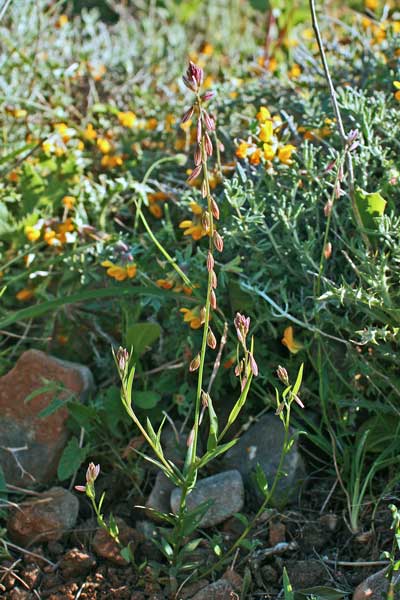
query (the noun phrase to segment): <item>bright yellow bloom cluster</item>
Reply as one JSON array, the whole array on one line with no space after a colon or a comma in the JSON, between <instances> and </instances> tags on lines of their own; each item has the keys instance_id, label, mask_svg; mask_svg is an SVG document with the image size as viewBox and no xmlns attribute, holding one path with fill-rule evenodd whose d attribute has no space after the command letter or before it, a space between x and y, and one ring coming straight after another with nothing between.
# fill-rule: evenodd
<instances>
[{"instance_id":1,"label":"bright yellow bloom cluster","mask_svg":"<svg viewBox=\"0 0 400 600\"><path fill-rule=\"evenodd\" d=\"M112 155L106 154L102 157L101 162L101 166L104 168L110 169L114 168L123 164L123 159L122 155Z\"/></svg>"},{"instance_id":2,"label":"bright yellow bloom cluster","mask_svg":"<svg viewBox=\"0 0 400 600\"><path fill-rule=\"evenodd\" d=\"M156 281L156 285L162 289L171 290L175 293L183 293L188 296L191 296L193 293L193 288L188 286L184 285L177 281L175 274L170 274L167 279L161 278ZM197 284L193 287L199 287Z\"/></svg>"},{"instance_id":3,"label":"bright yellow bloom cluster","mask_svg":"<svg viewBox=\"0 0 400 600\"><path fill-rule=\"evenodd\" d=\"M43 236L44 241L50 246L59 247L72 240L68 238L68 234L71 234L74 230L74 226L71 219L67 218L62 222L52 227L46 227Z\"/></svg>"},{"instance_id":4,"label":"bright yellow bloom cluster","mask_svg":"<svg viewBox=\"0 0 400 600\"><path fill-rule=\"evenodd\" d=\"M103 137L99 137L98 139L97 137L97 146L101 153L104 154L108 154L112 151L112 146L108 139L107 139Z\"/></svg>"},{"instance_id":5,"label":"bright yellow bloom cluster","mask_svg":"<svg viewBox=\"0 0 400 600\"><path fill-rule=\"evenodd\" d=\"M124 112L118 112L117 115L118 120L120 124L124 127L128 128L132 128L134 124L137 119L136 114L131 111L128 111Z\"/></svg>"},{"instance_id":6,"label":"bright yellow bloom cluster","mask_svg":"<svg viewBox=\"0 0 400 600\"><path fill-rule=\"evenodd\" d=\"M400 81L394 81L393 84L396 90L395 94L394 95L395 99L400 102Z\"/></svg>"},{"instance_id":7,"label":"bright yellow bloom cluster","mask_svg":"<svg viewBox=\"0 0 400 600\"><path fill-rule=\"evenodd\" d=\"M123 281L129 278L135 278L137 271L137 267L135 263L129 263L123 266L121 265L116 265L107 259L100 264L107 269L106 274L117 281Z\"/></svg>"},{"instance_id":8,"label":"bright yellow bloom cluster","mask_svg":"<svg viewBox=\"0 0 400 600\"><path fill-rule=\"evenodd\" d=\"M198 329L202 326L202 322L200 312L200 307L195 307L194 309L182 308L181 307L180 311L184 316L183 318L185 323L188 323L192 329Z\"/></svg>"},{"instance_id":9,"label":"bright yellow bloom cluster","mask_svg":"<svg viewBox=\"0 0 400 600\"><path fill-rule=\"evenodd\" d=\"M203 211L200 205L195 202L191 202L190 208L194 216L192 220L184 220L179 224L179 228L184 230L184 235L190 235L196 242L208 234L207 230L203 227L202 220L202 215Z\"/></svg>"},{"instance_id":10,"label":"bright yellow bloom cluster","mask_svg":"<svg viewBox=\"0 0 400 600\"><path fill-rule=\"evenodd\" d=\"M25 235L30 242L35 242L40 238L41 234L41 228L36 226L26 226L24 230Z\"/></svg>"},{"instance_id":11,"label":"bright yellow bloom cluster","mask_svg":"<svg viewBox=\"0 0 400 600\"><path fill-rule=\"evenodd\" d=\"M251 164L257 166L264 161L266 167L270 167L272 161L276 158L283 164L288 165L292 164L291 156L297 150L293 144L283 144L278 137L282 126L282 122L278 116L271 116L270 112L267 107L261 106L258 111L256 118L258 122L257 133L257 139L255 140L251 137L246 141L240 142L236 150L236 156L241 160L247 159Z\"/></svg>"}]
</instances>

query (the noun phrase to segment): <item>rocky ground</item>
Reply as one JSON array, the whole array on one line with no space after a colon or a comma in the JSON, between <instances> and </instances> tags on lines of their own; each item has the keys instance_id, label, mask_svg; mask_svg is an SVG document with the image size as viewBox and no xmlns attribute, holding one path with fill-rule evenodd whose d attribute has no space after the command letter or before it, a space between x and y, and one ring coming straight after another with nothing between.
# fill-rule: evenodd
<instances>
[{"instance_id":1,"label":"rocky ground","mask_svg":"<svg viewBox=\"0 0 400 600\"><path fill-rule=\"evenodd\" d=\"M355 600L380 598L387 585L380 553L392 545L391 516L385 502L373 516L373 506L365 505L362 522L369 525L357 533L351 533L346 523L342 499L329 494L335 481L314 476L306 466L300 449L296 443L286 462L285 469L288 475L278 488L276 508L266 510L257 523L251 537L258 542L251 548L234 555L229 569L218 579L188 580L176 595L171 594L168 581L158 574L156 565L162 562L161 554L152 541L156 528L152 510L176 511L180 494L163 475L150 472L146 508L133 508L144 499L129 497L130 489L118 490L119 502L111 494L103 512L112 509L117 519L122 543L130 546L134 553L137 568L127 564L115 543L96 523L85 496L60 486L51 486L48 481L54 480L58 458L68 438L66 407L42 419L37 416L50 402L50 392L44 392L25 402L26 396L43 384L43 377L63 383L65 395L71 389L83 399L93 383L90 372L83 367L63 362L36 351L29 351L22 356L14 369L0 380L0 459L9 484L26 490L14 504L12 495L3 508L6 530L5 543L10 556L4 555L0 568L0 599L25 600L36 598L96 600L102 598L134 600L172 598L202 600L233 598L273 598L281 594L283 569L286 567L293 589L324 597L336 598L354 595ZM215 470L200 481L189 498L192 508L207 499L214 501L199 526L204 535L192 558L204 566L211 565L216 559L210 541L212 535L219 533L223 549L228 549L241 532L244 524L234 516L239 512L250 518L260 500L251 475L258 462L270 480L275 474L283 433L275 416L268 413L252 424ZM165 429L163 444L169 457L179 463L185 446L186 432L179 437L172 429Z\"/></svg>"}]
</instances>

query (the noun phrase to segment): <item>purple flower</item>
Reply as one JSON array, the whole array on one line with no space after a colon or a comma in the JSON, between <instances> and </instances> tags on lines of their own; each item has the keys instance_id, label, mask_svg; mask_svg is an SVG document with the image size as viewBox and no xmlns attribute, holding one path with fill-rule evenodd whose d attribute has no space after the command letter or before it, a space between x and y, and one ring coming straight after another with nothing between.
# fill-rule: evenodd
<instances>
[{"instance_id":1,"label":"purple flower","mask_svg":"<svg viewBox=\"0 0 400 600\"><path fill-rule=\"evenodd\" d=\"M234 320L234 323L239 341L244 345L249 330L250 324L250 317L247 318L239 313L237 313Z\"/></svg>"}]
</instances>

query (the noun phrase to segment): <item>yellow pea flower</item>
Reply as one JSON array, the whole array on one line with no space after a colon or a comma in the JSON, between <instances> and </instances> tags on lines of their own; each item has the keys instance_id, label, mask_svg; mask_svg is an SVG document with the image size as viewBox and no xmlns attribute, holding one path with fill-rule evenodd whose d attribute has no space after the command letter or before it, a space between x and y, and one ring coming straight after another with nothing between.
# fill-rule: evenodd
<instances>
[{"instance_id":1,"label":"yellow pea flower","mask_svg":"<svg viewBox=\"0 0 400 600\"><path fill-rule=\"evenodd\" d=\"M263 154L264 158L266 161L270 161L274 159L275 153L274 148L269 144L265 143L264 145L263 143Z\"/></svg>"},{"instance_id":2,"label":"yellow pea flower","mask_svg":"<svg viewBox=\"0 0 400 600\"><path fill-rule=\"evenodd\" d=\"M265 123L267 121L271 119L271 115L269 111L265 106L261 106L259 109L259 111L256 116L257 120L261 123Z\"/></svg>"},{"instance_id":3,"label":"yellow pea flower","mask_svg":"<svg viewBox=\"0 0 400 600\"><path fill-rule=\"evenodd\" d=\"M93 125L94 124L88 123L85 130L84 129L83 136L85 140L91 141L95 140L97 137L97 133L94 128Z\"/></svg>"},{"instance_id":4,"label":"yellow pea flower","mask_svg":"<svg viewBox=\"0 0 400 600\"><path fill-rule=\"evenodd\" d=\"M287 347L289 351L293 354L297 354L304 346L299 342L294 339L293 328L291 325L284 330L284 334L282 339L281 341L283 345Z\"/></svg>"},{"instance_id":5,"label":"yellow pea flower","mask_svg":"<svg viewBox=\"0 0 400 600\"><path fill-rule=\"evenodd\" d=\"M32 289L26 288L22 288L16 295L16 300L24 302L29 300L34 296L34 292Z\"/></svg>"},{"instance_id":6,"label":"yellow pea flower","mask_svg":"<svg viewBox=\"0 0 400 600\"><path fill-rule=\"evenodd\" d=\"M124 112L118 112L117 117L120 124L124 127L128 128L132 128L137 118L135 114L131 111L128 111Z\"/></svg>"},{"instance_id":7,"label":"yellow pea flower","mask_svg":"<svg viewBox=\"0 0 400 600\"><path fill-rule=\"evenodd\" d=\"M97 146L101 153L106 154L110 153L110 152L112 148L111 143L105 138L98 138L97 141Z\"/></svg>"},{"instance_id":8,"label":"yellow pea flower","mask_svg":"<svg viewBox=\"0 0 400 600\"><path fill-rule=\"evenodd\" d=\"M40 237L41 233L40 229L32 226L26 226L24 230L24 232L26 236L29 241L33 242L37 241Z\"/></svg>"},{"instance_id":9,"label":"yellow pea flower","mask_svg":"<svg viewBox=\"0 0 400 600\"><path fill-rule=\"evenodd\" d=\"M65 205L63 206L69 210L70 210L74 207L76 200L74 197L70 196L64 196L62 200L62 204Z\"/></svg>"},{"instance_id":10,"label":"yellow pea flower","mask_svg":"<svg viewBox=\"0 0 400 600\"><path fill-rule=\"evenodd\" d=\"M241 159L245 159L248 153L248 151L251 146L251 145L245 142L241 142L236 150L236 156Z\"/></svg>"},{"instance_id":11,"label":"yellow pea flower","mask_svg":"<svg viewBox=\"0 0 400 600\"><path fill-rule=\"evenodd\" d=\"M188 323L192 329L198 329L200 328L202 324L200 316L200 309L197 307L191 310L186 308L181 308L180 311L184 316L184 322Z\"/></svg>"},{"instance_id":12,"label":"yellow pea flower","mask_svg":"<svg viewBox=\"0 0 400 600\"><path fill-rule=\"evenodd\" d=\"M292 164L293 161L291 159L292 154L296 149L296 147L290 144L288 144L278 149L278 159L284 164L288 165Z\"/></svg>"},{"instance_id":13,"label":"yellow pea flower","mask_svg":"<svg viewBox=\"0 0 400 600\"><path fill-rule=\"evenodd\" d=\"M271 139L273 135L273 125L271 120L268 120L260 126L260 130L259 137L261 141L266 143L270 142Z\"/></svg>"},{"instance_id":14,"label":"yellow pea flower","mask_svg":"<svg viewBox=\"0 0 400 600\"><path fill-rule=\"evenodd\" d=\"M101 266L105 267L107 270L106 272L109 277L113 278L118 281L123 281L128 278L134 278L137 272L137 268L136 264L132 263L125 266L115 265L111 261L107 260L101 263Z\"/></svg>"}]
</instances>

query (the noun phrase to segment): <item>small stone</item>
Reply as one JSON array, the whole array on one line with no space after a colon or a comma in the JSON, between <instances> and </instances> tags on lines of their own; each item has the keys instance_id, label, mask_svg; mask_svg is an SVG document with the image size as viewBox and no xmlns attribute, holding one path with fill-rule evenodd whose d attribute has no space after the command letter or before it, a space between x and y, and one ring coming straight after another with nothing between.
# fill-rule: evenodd
<instances>
[{"instance_id":1,"label":"small stone","mask_svg":"<svg viewBox=\"0 0 400 600\"><path fill-rule=\"evenodd\" d=\"M0 378L0 460L7 482L16 485L25 485L47 482L55 477L59 460L70 434L67 426L68 408L64 406L43 419L38 415L54 401L55 391L43 392L26 401L31 394L48 383L58 382L62 388L57 394L60 400L68 398L72 394L83 402L93 385L93 378L89 369L79 364L63 361L36 350L28 350L22 354L13 369Z\"/></svg>"},{"instance_id":2,"label":"small stone","mask_svg":"<svg viewBox=\"0 0 400 600\"><path fill-rule=\"evenodd\" d=\"M388 589L388 580L385 575L386 575L387 569L385 568L371 575L358 585L353 595L353 600L381 600L382 598L386 598ZM400 583L400 573L398 572L394 577L394 584L397 585ZM400 594L397 590L394 595L395 600L400 600Z\"/></svg>"},{"instance_id":3,"label":"small stone","mask_svg":"<svg viewBox=\"0 0 400 600\"><path fill-rule=\"evenodd\" d=\"M294 590L298 590L310 587L317 586L324 584L327 578L327 573L324 565L320 561L314 560L301 560L299 561L291 561L286 563L287 572L291 584Z\"/></svg>"},{"instance_id":4,"label":"small stone","mask_svg":"<svg viewBox=\"0 0 400 600\"><path fill-rule=\"evenodd\" d=\"M92 546L95 553L99 556L117 565L125 566L129 563L120 555L120 548L116 542L112 538L103 528L99 528L96 532L92 542ZM123 548L129 544L133 553L137 545L139 537L138 533L132 528L127 525L123 519L117 517L116 521L119 531L119 538Z\"/></svg>"},{"instance_id":5,"label":"small stone","mask_svg":"<svg viewBox=\"0 0 400 600\"><path fill-rule=\"evenodd\" d=\"M61 559L59 564L64 578L67 579L87 574L96 564L94 557L86 551L74 548L67 552Z\"/></svg>"},{"instance_id":6,"label":"small stone","mask_svg":"<svg viewBox=\"0 0 400 600\"><path fill-rule=\"evenodd\" d=\"M19 545L26 547L38 542L59 540L65 532L74 527L78 515L79 503L75 495L63 488L55 487L43 493L28 501L20 504L18 508L13 510L8 518L7 529L11 539Z\"/></svg>"},{"instance_id":7,"label":"small stone","mask_svg":"<svg viewBox=\"0 0 400 600\"><path fill-rule=\"evenodd\" d=\"M191 600L227 600L232 598L236 588L234 586L231 582L224 578L222 578L210 584L203 588L193 596L192 596Z\"/></svg>"},{"instance_id":8,"label":"small stone","mask_svg":"<svg viewBox=\"0 0 400 600\"><path fill-rule=\"evenodd\" d=\"M244 491L242 478L240 474L237 470L229 470L197 481L194 490L187 496L187 504L188 510L193 510L207 500L211 500L212 503L199 523L199 527L210 527L221 523L236 513L242 511L244 500ZM175 514L178 512L181 495L181 489L175 488L171 495L171 509Z\"/></svg>"},{"instance_id":9,"label":"small stone","mask_svg":"<svg viewBox=\"0 0 400 600\"><path fill-rule=\"evenodd\" d=\"M255 493L258 503L262 502L264 498L254 479L254 473L258 463L264 472L270 488L276 475L283 445L284 435L283 425L278 416L267 414L254 424L240 437L238 442L226 453L223 461L225 468L236 469L241 473L245 484L253 494ZM299 452L297 440L295 441L284 462L283 470L286 474L278 483L272 502L277 506L284 506L287 502L295 497L299 487L305 476L305 469L303 460Z\"/></svg>"},{"instance_id":10,"label":"small stone","mask_svg":"<svg viewBox=\"0 0 400 600\"><path fill-rule=\"evenodd\" d=\"M153 511L154 510L165 513L170 513L170 499L171 493L175 486L172 481L165 476L163 472L160 471L156 477L155 483L146 503L146 507L153 510L147 510L147 513L150 518L156 521L160 520Z\"/></svg>"},{"instance_id":11,"label":"small stone","mask_svg":"<svg viewBox=\"0 0 400 600\"><path fill-rule=\"evenodd\" d=\"M269 525L269 545L273 547L277 544L286 541L286 528L284 524L280 521L271 521Z\"/></svg>"}]
</instances>

